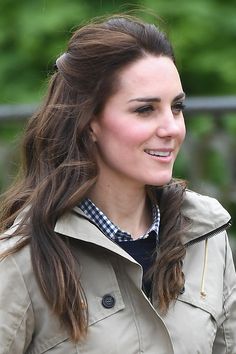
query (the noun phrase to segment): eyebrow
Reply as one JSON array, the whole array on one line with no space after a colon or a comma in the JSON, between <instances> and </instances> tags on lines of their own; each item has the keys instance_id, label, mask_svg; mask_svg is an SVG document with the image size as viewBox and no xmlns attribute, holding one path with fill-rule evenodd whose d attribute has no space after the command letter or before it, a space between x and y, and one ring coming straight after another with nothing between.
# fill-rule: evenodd
<instances>
[{"instance_id":1,"label":"eyebrow","mask_svg":"<svg viewBox=\"0 0 236 354\"><path fill-rule=\"evenodd\" d=\"M127 102L134 102L132 101L141 102L161 102L161 98L157 97L139 97L137 98L131 99ZM173 100L173 102L175 102L181 99L185 99L186 96L184 92L176 96Z\"/></svg>"},{"instance_id":2,"label":"eyebrow","mask_svg":"<svg viewBox=\"0 0 236 354\"><path fill-rule=\"evenodd\" d=\"M181 93L174 98L173 102L175 102L181 99L185 99L186 98L186 94L183 92Z\"/></svg>"}]
</instances>

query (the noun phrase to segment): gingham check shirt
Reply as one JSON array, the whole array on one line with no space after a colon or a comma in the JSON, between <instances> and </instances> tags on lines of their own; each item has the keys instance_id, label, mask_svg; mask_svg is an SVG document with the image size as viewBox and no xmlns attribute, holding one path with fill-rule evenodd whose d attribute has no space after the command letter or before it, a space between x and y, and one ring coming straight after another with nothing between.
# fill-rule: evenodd
<instances>
[{"instance_id":1,"label":"gingham check shirt","mask_svg":"<svg viewBox=\"0 0 236 354\"><path fill-rule=\"evenodd\" d=\"M129 233L120 229L114 224L108 218L89 198L85 198L79 205L81 209L100 229L105 235L111 239L116 242L131 241L135 241ZM155 232L157 238L158 238L160 221L160 213L159 209L157 205L153 205L152 210L152 224L145 234L138 239L144 239L149 236L151 232Z\"/></svg>"}]
</instances>

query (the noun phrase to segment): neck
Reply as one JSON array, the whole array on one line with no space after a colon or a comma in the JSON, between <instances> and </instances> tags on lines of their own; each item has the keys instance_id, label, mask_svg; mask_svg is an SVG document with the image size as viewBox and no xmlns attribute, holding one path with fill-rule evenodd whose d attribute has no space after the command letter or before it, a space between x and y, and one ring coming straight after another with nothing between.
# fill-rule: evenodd
<instances>
[{"instance_id":1,"label":"neck","mask_svg":"<svg viewBox=\"0 0 236 354\"><path fill-rule=\"evenodd\" d=\"M118 186L113 184L99 184L99 179L95 186L89 192L88 196L105 215L116 225L121 229L131 234L134 239L138 238L147 231L151 224L152 220L152 215L145 187L141 187L131 188L122 184L122 186Z\"/></svg>"}]
</instances>

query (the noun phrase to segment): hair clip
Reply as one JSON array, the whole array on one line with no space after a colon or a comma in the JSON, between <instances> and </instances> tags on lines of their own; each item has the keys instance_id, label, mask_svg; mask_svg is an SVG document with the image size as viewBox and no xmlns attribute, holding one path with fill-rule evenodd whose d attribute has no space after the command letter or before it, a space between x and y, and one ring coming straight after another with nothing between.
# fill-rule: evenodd
<instances>
[{"instance_id":1,"label":"hair clip","mask_svg":"<svg viewBox=\"0 0 236 354\"><path fill-rule=\"evenodd\" d=\"M67 54L67 52L64 53L57 58L55 63L54 66L54 70L59 70L60 63L63 58L65 58L65 57Z\"/></svg>"}]
</instances>

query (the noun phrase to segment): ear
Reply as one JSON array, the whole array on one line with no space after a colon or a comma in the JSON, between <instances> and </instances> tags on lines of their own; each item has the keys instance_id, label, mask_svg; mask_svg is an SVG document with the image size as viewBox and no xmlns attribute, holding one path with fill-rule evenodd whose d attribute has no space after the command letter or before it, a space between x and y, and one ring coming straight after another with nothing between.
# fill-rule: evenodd
<instances>
[{"instance_id":1,"label":"ear","mask_svg":"<svg viewBox=\"0 0 236 354\"><path fill-rule=\"evenodd\" d=\"M98 133L99 131L99 124L96 117L90 122L89 128L91 136L93 141L96 142L97 140Z\"/></svg>"}]
</instances>

